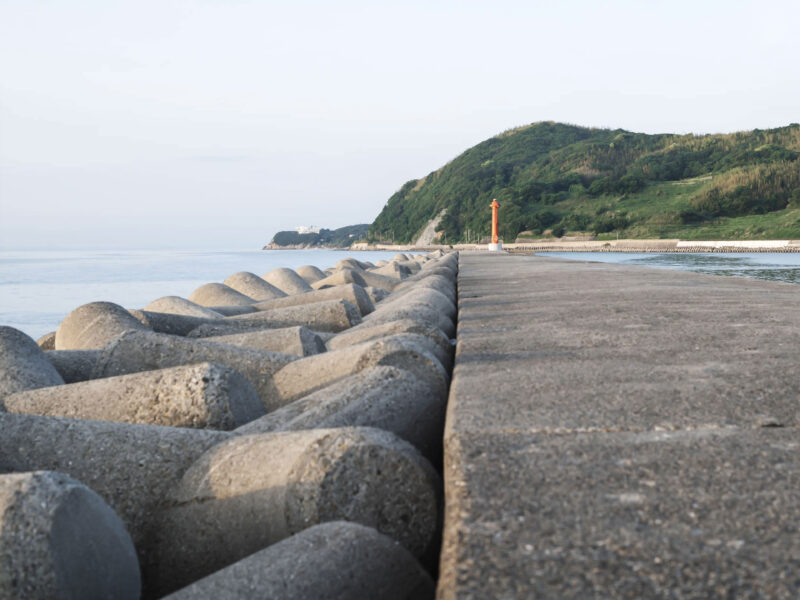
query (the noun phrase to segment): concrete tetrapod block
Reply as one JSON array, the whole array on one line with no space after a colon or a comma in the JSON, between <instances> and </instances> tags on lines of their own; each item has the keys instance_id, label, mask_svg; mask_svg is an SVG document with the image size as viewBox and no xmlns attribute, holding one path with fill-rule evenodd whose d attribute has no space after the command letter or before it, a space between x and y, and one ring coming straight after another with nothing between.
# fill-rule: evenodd
<instances>
[{"instance_id":1,"label":"concrete tetrapod block","mask_svg":"<svg viewBox=\"0 0 800 600\"><path fill-rule=\"evenodd\" d=\"M291 306L295 306L333 300L343 299L357 306L361 315L363 316L373 311L375 307L364 288L356 284L345 284L345 285L316 290L299 295L259 302L254 305L258 310L269 310Z\"/></svg>"},{"instance_id":2,"label":"concrete tetrapod block","mask_svg":"<svg viewBox=\"0 0 800 600\"><path fill-rule=\"evenodd\" d=\"M169 489L175 486L189 466L210 447L230 438L230 434L225 432L37 416L0 413L0 472L43 470L59 471L77 479L100 495L122 519L136 546L147 587L148 574L158 566L153 562L152 541L154 518Z\"/></svg>"},{"instance_id":3,"label":"concrete tetrapod block","mask_svg":"<svg viewBox=\"0 0 800 600\"><path fill-rule=\"evenodd\" d=\"M412 274L411 270L406 266L402 266L397 262L390 262L386 265L379 267L370 269L370 272L376 274L402 280L406 278Z\"/></svg>"},{"instance_id":4,"label":"concrete tetrapod block","mask_svg":"<svg viewBox=\"0 0 800 600\"><path fill-rule=\"evenodd\" d=\"M222 316L212 319L207 318L139 310L129 310L130 314L149 329L155 332L181 336L186 336L189 332L206 323L215 323L222 320Z\"/></svg>"},{"instance_id":5,"label":"concrete tetrapod block","mask_svg":"<svg viewBox=\"0 0 800 600\"><path fill-rule=\"evenodd\" d=\"M200 305L178 296L166 296L157 299L151 302L142 309L146 311L173 314L212 319L222 318L223 315L209 308Z\"/></svg>"},{"instance_id":6,"label":"concrete tetrapod block","mask_svg":"<svg viewBox=\"0 0 800 600\"><path fill-rule=\"evenodd\" d=\"M159 593L172 591L313 525L328 521L347 520L370 526L400 542L416 556L422 555L433 542L437 528L440 481L433 468L412 446L387 432L371 428L340 428L252 435L235 437L209 450L187 470L180 483L169 495L169 507L162 512L158 526Z\"/></svg>"},{"instance_id":7,"label":"concrete tetrapod block","mask_svg":"<svg viewBox=\"0 0 800 600\"><path fill-rule=\"evenodd\" d=\"M265 409L257 393L249 381L233 369L213 363L201 363L195 365L183 366L99 379L11 394L0 400L0 405L8 412L110 421L208 429L230 430L256 419L265 414Z\"/></svg>"},{"instance_id":8,"label":"concrete tetrapod block","mask_svg":"<svg viewBox=\"0 0 800 600\"><path fill-rule=\"evenodd\" d=\"M333 268L334 270L345 269L345 268L359 271L364 270L371 267L368 264L353 258L349 257L341 260L336 263Z\"/></svg>"},{"instance_id":9,"label":"concrete tetrapod block","mask_svg":"<svg viewBox=\"0 0 800 600\"><path fill-rule=\"evenodd\" d=\"M364 271L359 274L365 283L362 287L370 286L388 290L394 290L403 280L393 277L389 277L375 273L371 271Z\"/></svg>"},{"instance_id":10,"label":"concrete tetrapod block","mask_svg":"<svg viewBox=\"0 0 800 600\"><path fill-rule=\"evenodd\" d=\"M47 359L45 352L41 350L34 340L22 332L14 328L6 326L0 326L0 400L6 395L21 391L62 384L64 380L53 366Z\"/></svg>"},{"instance_id":11,"label":"concrete tetrapod block","mask_svg":"<svg viewBox=\"0 0 800 600\"><path fill-rule=\"evenodd\" d=\"M450 379L443 367L427 348L414 339L401 334L350 346L337 350L301 359L287 365L273 375L271 383L274 394L281 399L273 403L283 406L352 374L371 367L380 366L393 366L410 371L445 393Z\"/></svg>"},{"instance_id":12,"label":"concrete tetrapod block","mask_svg":"<svg viewBox=\"0 0 800 600\"><path fill-rule=\"evenodd\" d=\"M304 327L298 326L285 328L256 330L240 333L210 337L209 341L231 345L276 352L298 356L309 356L323 352L327 350L324 342L318 334ZM206 326L202 326L191 332L189 337L200 338L206 338ZM208 326L213 331L213 326Z\"/></svg>"},{"instance_id":13,"label":"concrete tetrapod block","mask_svg":"<svg viewBox=\"0 0 800 600\"><path fill-rule=\"evenodd\" d=\"M406 285L399 286L393 293L394 299L398 299L410 292L417 289L433 289L443 294L455 305L457 304L457 290L455 280L441 275L431 275L431 276L410 282Z\"/></svg>"},{"instance_id":14,"label":"concrete tetrapod block","mask_svg":"<svg viewBox=\"0 0 800 600\"><path fill-rule=\"evenodd\" d=\"M242 271L234 274L224 280L224 284L241 293L257 301L285 297L287 294L255 274L254 273Z\"/></svg>"},{"instance_id":15,"label":"concrete tetrapod block","mask_svg":"<svg viewBox=\"0 0 800 600\"><path fill-rule=\"evenodd\" d=\"M439 328L448 338L454 338L456 329L452 319L447 315L426 303L407 302L399 302L392 305L381 304L376 310L364 319L364 324L376 325L407 318L423 322L431 326Z\"/></svg>"},{"instance_id":16,"label":"concrete tetrapod block","mask_svg":"<svg viewBox=\"0 0 800 600\"><path fill-rule=\"evenodd\" d=\"M276 268L265 274L262 279L289 295L301 294L312 290L311 286L300 276L293 270L286 268Z\"/></svg>"},{"instance_id":17,"label":"concrete tetrapod block","mask_svg":"<svg viewBox=\"0 0 800 600\"><path fill-rule=\"evenodd\" d=\"M271 376L282 367L298 358L295 356L215 343L204 339L190 339L149 332L129 332L116 339L104 349L97 363L94 375L99 378L203 362L217 362L234 369L246 377L255 388L268 411L283 404L271 383Z\"/></svg>"},{"instance_id":18,"label":"concrete tetrapod block","mask_svg":"<svg viewBox=\"0 0 800 600\"><path fill-rule=\"evenodd\" d=\"M394 367L378 366L355 373L235 430L236 435L307 429L359 426L373 427L389 431L412 444L429 460L436 465L440 464L446 400L446 391L438 385L407 371Z\"/></svg>"},{"instance_id":19,"label":"concrete tetrapod block","mask_svg":"<svg viewBox=\"0 0 800 600\"><path fill-rule=\"evenodd\" d=\"M371 286L366 286L368 287L364 288L367 293L372 301L374 305L380 302L389 296L390 296L392 292L380 288L376 288Z\"/></svg>"},{"instance_id":20,"label":"concrete tetrapod block","mask_svg":"<svg viewBox=\"0 0 800 600\"><path fill-rule=\"evenodd\" d=\"M375 529L351 522L335 521L314 526L247 557L166 597L170 600L251 600L256 589L260 598L280 598L284 600L307 600L312 598L331 600L376 599L387 600L433 600L436 589L429 576L410 553L397 542L379 533Z\"/></svg>"},{"instance_id":21,"label":"concrete tetrapod block","mask_svg":"<svg viewBox=\"0 0 800 600\"><path fill-rule=\"evenodd\" d=\"M296 273L300 276L310 285L317 281L326 277L325 273L317 267L312 265L305 265L296 269Z\"/></svg>"},{"instance_id":22,"label":"concrete tetrapod block","mask_svg":"<svg viewBox=\"0 0 800 600\"><path fill-rule=\"evenodd\" d=\"M359 309L353 304L345 300L331 300L259 311L251 314L229 317L227 320L233 323L241 322L256 323L274 328L294 326L303 326L319 331L338 332L361 323L362 319Z\"/></svg>"},{"instance_id":23,"label":"concrete tetrapod block","mask_svg":"<svg viewBox=\"0 0 800 600\"><path fill-rule=\"evenodd\" d=\"M452 319L456 317L457 311L455 304L444 294L434 289L423 287L416 287L397 298L388 298L381 306L381 310L387 310L393 306L409 304L425 304L446 315Z\"/></svg>"},{"instance_id":24,"label":"concrete tetrapod block","mask_svg":"<svg viewBox=\"0 0 800 600\"><path fill-rule=\"evenodd\" d=\"M55 350L45 352L46 358L55 368L61 376L65 383L74 383L80 381L86 381L92 379L94 370L101 354L102 350Z\"/></svg>"},{"instance_id":25,"label":"concrete tetrapod block","mask_svg":"<svg viewBox=\"0 0 800 600\"><path fill-rule=\"evenodd\" d=\"M367 322L338 334L327 341L326 345L329 350L338 350L352 345L383 338L391 335L402 334L414 334L424 336L430 341L427 346L448 372L452 364L454 348L449 338L438 328L422 322L407 318L374 325Z\"/></svg>"},{"instance_id":26,"label":"concrete tetrapod block","mask_svg":"<svg viewBox=\"0 0 800 600\"><path fill-rule=\"evenodd\" d=\"M37 339L36 342L40 349L45 350L55 350L55 338L56 332L54 331L46 334Z\"/></svg>"},{"instance_id":27,"label":"concrete tetrapod block","mask_svg":"<svg viewBox=\"0 0 800 600\"><path fill-rule=\"evenodd\" d=\"M314 282L311 286L314 290L319 290L342 285L351 284L355 284L365 288L368 285L361 275L362 271L357 271L353 269L342 269L333 272L325 277Z\"/></svg>"},{"instance_id":28,"label":"concrete tetrapod block","mask_svg":"<svg viewBox=\"0 0 800 600\"><path fill-rule=\"evenodd\" d=\"M218 306L246 306L254 303L255 300L243 294L224 284L214 282L205 284L197 288L189 295L189 300L202 306L209 307L213 310Z\"/></svg>"},{"instance_id":29,"label":"concrete tetrapod block","mask_svg":"<svg viewBox=\"0 0 800 600\"><path fill-rule=\"evenodd\" d=\"M225 317L235 316L245 314L253 313L258 310L251 304L247 305L219 305L208 307Z\"/></svg>"},{"instance_id":30,"label":"concrete tetrapod block","mask_svg":"<svg viewBox=\"0 0 800 600\"><path fill-rule=\"evenodd\" d=\"M60 324L56 333L55 350L62 350L102 349L107 343L125 331L134 330L148 330L145 326L121 306L108 302L93 302L79 307L72 311Z\"/></svg>"},{"instance_id":31,"label":"concrete tetrapod block","mask_svg":"<svg viewBox=\"0 0 800 600\"><path fill-rule=\"evenodd\" d=\"M0 597L48 600L54 598L112 598L138 600L141 589L139 566L134 547L122 521L97 494L78 481L60 473L44 471L0 475Z\"/></svg>"}]
</instances>

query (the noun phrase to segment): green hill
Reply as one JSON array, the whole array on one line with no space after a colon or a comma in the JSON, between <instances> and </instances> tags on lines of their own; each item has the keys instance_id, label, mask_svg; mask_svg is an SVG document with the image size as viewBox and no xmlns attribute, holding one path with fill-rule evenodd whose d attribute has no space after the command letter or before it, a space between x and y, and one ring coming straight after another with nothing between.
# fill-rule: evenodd
<instances>
[{"instance_id":1,"label":"green hill","mask_svg":"<svg viewBox=\"0 0 800 600\"><path fill-rule=\"evenodd\" d=\"M306 233L302 234L295 231L281 231L276 233L265 249L272 249L286 247L331 248L347 248L354 242L364 238L369 227L368 223L342 227L334 230L322 228L318 233Z\"/></svg>"},{"instance_id":2,"label":"green hill","mask_svg":"<svg viewBox=\"0 0 800 600\"><path fill-rule=\"evenodd\" d=\"M800 238L800 125L720 135L653 135L544 122L507 131L480 143L422 179L409 181L388 200L367 234L371 241L411 242L434 216L447 209L438 228L448 243L477 240L489 234L490 202L495 197L500 203L500 236L509 243L520 234L531 236L591 233L603 237L710 239L755 239Z\"/></svg>"}]
</instances>

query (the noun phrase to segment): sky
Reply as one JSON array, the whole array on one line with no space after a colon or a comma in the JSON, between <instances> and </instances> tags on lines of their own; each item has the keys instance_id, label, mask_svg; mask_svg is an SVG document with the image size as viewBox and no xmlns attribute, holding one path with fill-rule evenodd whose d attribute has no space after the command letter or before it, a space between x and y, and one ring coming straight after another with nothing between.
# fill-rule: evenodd
<instances>
[{"instance_id":1,"label":"sky","mask_svg":"<svg viewBox=\"0 0 800 600\"><path fill-rule=\"evenodd\" d=\"M512 127L547 120L652 133L713 133L783 126L800 120L800 1L693 0L431 1L380 2L235 0L0 0L0 249L147 248L260 248L278 231L309 224L330 228L373 221L389 197L408 180L423 177L479 142Z\"/></svg>"}]
</instances>

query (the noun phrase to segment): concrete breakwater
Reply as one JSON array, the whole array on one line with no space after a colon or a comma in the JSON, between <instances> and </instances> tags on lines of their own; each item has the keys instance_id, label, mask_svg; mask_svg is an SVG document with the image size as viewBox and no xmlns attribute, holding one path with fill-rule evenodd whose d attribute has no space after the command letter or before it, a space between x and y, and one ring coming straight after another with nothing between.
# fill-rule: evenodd
<instances>
[{"instance_id":1,"label":"concrete breakwater","mask_svg":"<svg viewBox=\"0 0 800 600\"><path fill-rule=\"evenodd\" d=\"M400 254L378 265L349 258L330 268L276 269L262 276L241 272L200 287L189 298L163 297L138 310L100 301L78 307L38 343L13 328L0 326L0 597L160 598L173 593L178 597L250 598L256 596L355 598L432 598L442 515L441 444L456 322L458 256L439 252L415 256Z\"/></svg>"},{"instance_id":2,"label":"concrete breakwater","mask_svg":"<svg viewBox=\"0 0 800 600\"><path fill-rule=\"evenodd\" d=\"M539 256L460 252L458 337L445 432L445 523L438 584L438 598L777 598L800 598L798 519L800 515L800 379L800 287L793 284Z\"/></svg>"},{"instance_id":3,"label":"concrete breakwater","mask_svg":"<svg viewBox=\"0 0 800 600\"><path fill-rule=\"evenodd\" d=\"M667 253L672 252L683 253L722 252L730 253L741 252L758 252L793 253L800 252L800 240L749 240L735 241L731 240L699 241L672 239L624 239L610 240L545 238L537 240L523 240L513 243L504 243L503 247L505 251L522 253L539 252L596 252ZM438 246L418 247L411 245L354 244L352 248L357 250L434 251ZM483 251L487 249L486 244L456 244L444 247L452 251Z\"/></svg>"}]
</instances>

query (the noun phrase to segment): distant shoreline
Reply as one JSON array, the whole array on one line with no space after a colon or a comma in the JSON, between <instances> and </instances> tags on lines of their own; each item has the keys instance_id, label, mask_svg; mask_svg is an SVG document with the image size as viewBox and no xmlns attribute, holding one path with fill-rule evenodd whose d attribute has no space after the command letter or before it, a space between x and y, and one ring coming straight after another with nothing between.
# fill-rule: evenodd
<instances>
[{"instance_id":1,"label":"distant shoreline","mask_svg":"<svg viewBox=\"0 0 800 600\"><path fill-rule=\"evenodd\" d=\"M510 252L605 252L638 253L753 253L761 252L786 253L800 252L800 240L694 241L671 239L623 239L619 240L570 240L566 241L548 240L533 240L529 242L504 244L503 249ZM402 252L413 251L432 251L438 249L456 251L462 250L479 251L487 249L486 244L465 244L421 246L405 245L371 244L361 243L354 245L349 249L355 251L368 250L372 251L385 250Z\"/></svg>"}]
</instances>

